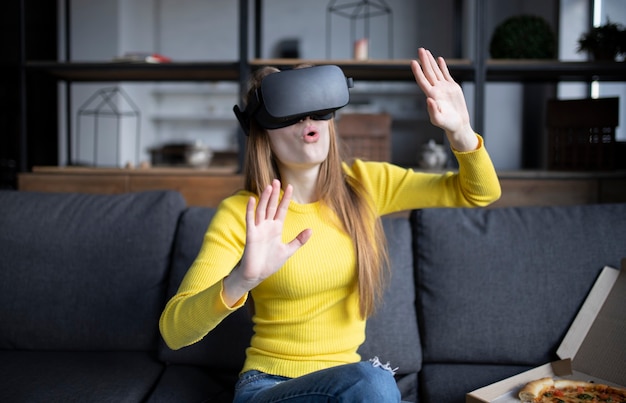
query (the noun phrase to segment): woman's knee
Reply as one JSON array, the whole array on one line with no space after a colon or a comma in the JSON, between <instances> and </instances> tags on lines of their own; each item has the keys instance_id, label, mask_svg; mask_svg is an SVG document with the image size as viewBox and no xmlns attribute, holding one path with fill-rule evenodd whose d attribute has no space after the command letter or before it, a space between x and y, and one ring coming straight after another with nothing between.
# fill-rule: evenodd
<instances>
[{"instance_id":1,"label":"woman's knee","mask_svg":"<svg viewBox=\"0 0 626 403\"><path fill-rule=\"evenodd\" d=\"M395 380L393 370L385 365L379 365L378 361L374 362L370 361L368 362L362 362L357 365L358 370L361 372L360 377L363 382L359 382L359 388L365 388L363 392L372 397L378 397L375 401L386 402L400 402L400 393Z\"/></svg>"}]
</instances>

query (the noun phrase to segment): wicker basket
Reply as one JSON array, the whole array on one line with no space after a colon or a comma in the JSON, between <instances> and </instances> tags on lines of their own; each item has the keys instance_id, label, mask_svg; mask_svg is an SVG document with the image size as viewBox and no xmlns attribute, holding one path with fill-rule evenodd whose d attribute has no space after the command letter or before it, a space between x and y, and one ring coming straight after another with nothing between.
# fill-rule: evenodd
<instances>
[{"instance_id":1,"label":"wicker basket","mask_svg":"<svg viewBox=\"0 0 626 403\"><path fill-rule=\"evenodd\" d=\"M616 168L616 158L615 129L618 124L619 98L605 98L603 99L564 100L549 100L547 107L548 147L548 169L555 170L610 170Z\"/></svg>"},{"instance_id":2,"label":"wicker basket","mask_svg":"<svg viewBox=\"0 0 626 403\"><path fill-rule=\"evenodd\" d=\"M391 161L391 128L392 120L390 115L385 113L381 114L347 113L341 115L337 122L337 128L339 137L343 147L343 152L346 159L356 158L373 161Z\"/></svg>"}]
</instances>

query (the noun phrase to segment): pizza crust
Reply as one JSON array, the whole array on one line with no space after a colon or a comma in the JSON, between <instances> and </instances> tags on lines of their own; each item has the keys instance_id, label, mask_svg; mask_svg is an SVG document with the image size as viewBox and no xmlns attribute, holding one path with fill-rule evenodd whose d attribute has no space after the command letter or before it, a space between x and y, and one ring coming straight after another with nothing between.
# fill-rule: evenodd
<instances>
[{"instance_id":1,"label":"pizza crust","mask_svg":"<svg viewBox=\"0 0 626 403\"><path fill-rule=\"evenodd\" d=\"M573 388L579 387L588 388L595 388L598 384L588 382L580 381L565 379L559 379L554 381L554 386L556 389Z\"/></svg>"},{"instance_id":2,"label":"pizza crust","mask_svg":"<svg viewBox=\"0 0 626 403\"><path fill-rule=\"evenodd\" d=\"M542 393L542 391L553 386L555 381L550 377L544 377L530 382L525 385L520 391L518 396L523 403L531 403L535 401Z\"/></svg>"}]
</instances>

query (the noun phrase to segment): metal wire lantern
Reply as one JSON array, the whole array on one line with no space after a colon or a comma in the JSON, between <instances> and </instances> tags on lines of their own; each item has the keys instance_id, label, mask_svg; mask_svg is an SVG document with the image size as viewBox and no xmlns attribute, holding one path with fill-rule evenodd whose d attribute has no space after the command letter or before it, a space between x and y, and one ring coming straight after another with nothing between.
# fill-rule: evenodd
<instances>
[{"instance_id":1,"label":"metal wire lantern","mask_svg":"<svg viewBox=\"0 0 626 403\"><path fill-rule=\"evenodd\" d=\"M81 118L86 117L92 117L94 138L93 143L93 164L97 166L98 160L98 143L100 118L115 118L117 121L116 135L118 148L119 147L121 134L121 119L124 117L134 117L136 120L135 147L136 161L139 161L140 139L140 110L125 91L119 87L108 87L96 91L79 109L77 115L77 127L76 150L77 157L80 157ZM121 164L119 150L116 150L118 167Z\"/></svg>"},{"instance_id":2,"label":"metal wire lantern","mask_svg":"<svg viewBox=\"0 0 626 403\"><path fill-rule=\"evenodd\" d=\"M387 15L388 41L388 59L393 58L393 16L391 7L383 0L342 0L331 0L328 4L327 8L326 23L326 40L327 58L330 59L331 55L332 19L333 14L350 19L350 45L356 44L357 38L357 20L363 20L363 37L369 41L370 27L370 18Z\"/></svg>"}]
</instances>

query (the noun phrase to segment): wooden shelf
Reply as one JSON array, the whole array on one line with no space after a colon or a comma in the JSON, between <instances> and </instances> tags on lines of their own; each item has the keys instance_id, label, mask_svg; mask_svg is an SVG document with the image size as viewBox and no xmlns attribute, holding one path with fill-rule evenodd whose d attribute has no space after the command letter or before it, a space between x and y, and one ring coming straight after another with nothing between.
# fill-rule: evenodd
<instances>
[{"instance_id":1,"label":"wooden shelf","mask_svg":"<svg viewBox=\"0 0 626 403\"><path fill-rule=\"evenodd\" d=\"M626 65L621 62L571 62L532 60L486 60L486 81L556 82L560 81L585 82L597 80L604 81L626 81ZM281 68L290 67L301 63L318 65L323 64L335 64L342 68L347 76L362 80L413 80L409 59L356 61L352 60L311 60L289 59L255 59L250 62L252 68L269 65ZM471 61L466 59L447 59L446 63L452 76L458 81L472 81L475 77L475 67Z\"/></svg>"},{"instance_id":2,"label":"wooden shelf","mask_svg":"<svg viewBox=\"0 0 626 403\"><path fill-rule=\"evenodd\" d=\"M67 62L40 61L36 62L27 62L26 67L27 71L48 74L57 79L68 81L171 81L235 81L239 80L238 62L181 62L156 64L148 63L104 62Z\"/></svg>"},{"instance_id":3,"label":"wooden shelf","mask_svg":"<svg viewBox=\"0 0 626 403\"><path fill-rule=\"evenodd\" d=\"M32 172L18 174L18 189L22 191L57 192L74 192L104 194L114 194L154 190L176 190L182 194L188 205L194 206L215 207L225 198L243 188L243 176L235 173L237 167L224 166L226 167L211 167L204 169L157 167L131 169L121 168L58 167L34 167Z\"/></svg>"},{"instance_id":4,"label":"wooden shelf","mask_svg":"<svg viewBox=\"0 0 626 403\"><path fill-rule=\"evenodd\" d=\"M150 168L101 168L79 167L42 167L33 167L33 172L18 174L18 189L24 191L59 192L78 192L110 194L161 189L172 189L181 192L189 205L215 207L223 199L243 188L244 179L242 175L235 173L235 167L211 167L204 169L158 167ZM594 172L518 171L498 172L503 193L501 198L491 207L541 205L560 205L626 202L626 171Z\"/></svg>"},{"instance_id":5,"label":"wooden shelf","mask_svg":"<svg viewBox=\"0 0 626 403\"><path fill-rule=\"evenodd\" d=\"M234 81L239 80L239 62L190 62L182 63L178 62L157 64L145 63L91 62L68 62L39 61L26 63L27 71L47 74L57 79L68 81L203 81ZM270 65L282 68L290 67L303 63L319 65L326 64L335 64L341 67L346 75L361 80L378 80L401 81L413 80L409 59L359 61L351 60L312 60L290 59L257 59L250 62L252 69L265 65ZM465 81L473 79L473 68L469 60L448 60L449 70L458 81Z\"/></svg>"},{"instance_id":6,"label":"wooden shelf","mask_svg":"<svg viewBox=\"0 0 626 403\"><path fill-rule=\"evenodd\" d=\"M486 75L487 81L511 81L534 82L556 82L560 81L579 82L588 82L596 80L605 81L626 81L626 64L622 62L570 62L527 60L488 60L486 64Z\"/></svg>"},{"instance_id":7,"label":"wooden shelf","mask_svg":"<svg viewBox=\"0 0 626 403\"><path fill-rule=\"evenodd\" d=\"M197 176L234 175L237 171L237 165L225 165L223 166L211 166L204 168L176 167L158 166L146 168L119 168L113 167L109 168L101 167L73 166L60 167L58 166L34 166L31 172L39 174L87 175L102 175L125 176L129 175L142 176L165 176L169 175L180 176Z\"/></svg>"},{"instance_id":8,"label":"wooden shelf","mask_svg":"<svg viewBox=\"0 0 626 403\"><path fill-rule=\"evenodd\" d=\"M325 59L254 59L249 62L252 69L258 68L264 66L272 66L280 68L290 68L299 64L305 64L320 65L333 64L338 66L343 70L345 75L356 80L368 80L377 81L381 80L390 81L413 81L414 77L410 68L410 59L377 60L375 59L362 61L347 59L330 60ZM458 81L465 81L472 80L474 76L473 67L470 61L465 59L451 59L446 61L451 74Z\"/></svg>"},{"instance_id":9,"label":"wooden shelf","mask_svg":"<svg viewBox=\"0 0 626 403\"><path fill-rule=\"evenodd\" d=\"M239 62L180 62L156 64L146 63L86 62L56 62L40 61L26 63L27 71L49 74L57 79L69 81L239 81ZM576 82L603 81L626 81L626 65L622 62L571 62L528 60L488 60L485 65L487 81L553 82L562 81ZM252 69L267 65L283 68L289 68L299 64L311 64L315 65L334 64L340 66L347 76L360 80L410 81L414 79L410 67L410 59L356 61L352 60L300 59L254 59L249 62ZM475 80L475 67L471 61L466 59L448 59L447 63L451 74L459 82Z\"/></svg>"}]
</instances>

